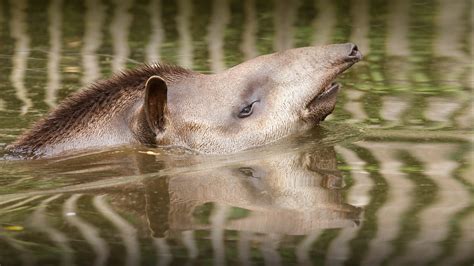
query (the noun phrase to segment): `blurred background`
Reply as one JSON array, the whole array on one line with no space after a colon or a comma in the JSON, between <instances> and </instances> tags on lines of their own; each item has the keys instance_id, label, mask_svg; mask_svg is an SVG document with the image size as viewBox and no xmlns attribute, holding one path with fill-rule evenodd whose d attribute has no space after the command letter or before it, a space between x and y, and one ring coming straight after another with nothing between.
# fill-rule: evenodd
<instances>
[{"instance_id":1,"label":"blurred background","mask_svg":"<svg viewBox=\"0 0 474 266\"><path fill-rule=\"evenodd\" d=\"M122 261L132 264L162 263L266 264L275 265L324 263L328 265L357 264L472 265L474 240L473 97L473 7L471 0L316 0L310 1L152 0L66 1L0 0L0 150L68 95L94 81L141 64L162 61L206 73L218 72L255 56L295 47L346 42L355 42L365 57L338 80L343 84L336 109L323 126L324 134L312 133L314 138L296 140L294 145L272 148L268 151L251 153L247 160L193 162L194 168L185 168L191 160L155 156L150 162L143 150L113 151L73 158L39 162L0 163L0 264L89 263L101 264ZM247 185L238 189L234 167L268 170L264 185L252 184L251 194ZM314 198L301 206L288 203L302 201L289 179L305 180L299 185ZM205 186L217 194L204 198L187 191L186 186ZM159 183L148 186L165 195L150 202L146 186L151 179ZM221 183L210 182L202 176L224 176L230 179ZM197 183L179 183L183 175L195 176ZM296 169L307 169L314 176L305 178ZM288 150L298 158L283 156ZM219 166L209 173L208 164ZM180 203L191 200L193 208Z\"/></svg>"}]
</instances>

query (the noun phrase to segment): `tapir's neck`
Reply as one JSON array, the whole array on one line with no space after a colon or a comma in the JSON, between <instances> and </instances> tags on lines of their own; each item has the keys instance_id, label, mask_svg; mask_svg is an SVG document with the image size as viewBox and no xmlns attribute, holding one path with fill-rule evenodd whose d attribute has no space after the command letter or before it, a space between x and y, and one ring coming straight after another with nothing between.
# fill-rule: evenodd
<instances>
[{"instance_id":1,"label":"tapir's neck","mask_svg":"<svg viewBox=\"0 0 474 266\"><path fill-rule=\"evenodd\" d=\"M35 124L32 129L23 134L13 143L7 146L7 151L12 154L29 158L33 157L52 156L71 150L108 147L126 144L153 144L155 140L153 131L149 128L142 108L146 81L153 75L158 75L170 83L180 77L192 75L193 72L177 67L162 65L146 66L117 75L109 79L97 82L86 89L74 94L60 104L57 109Z\"/></svg>"}]
</instances>

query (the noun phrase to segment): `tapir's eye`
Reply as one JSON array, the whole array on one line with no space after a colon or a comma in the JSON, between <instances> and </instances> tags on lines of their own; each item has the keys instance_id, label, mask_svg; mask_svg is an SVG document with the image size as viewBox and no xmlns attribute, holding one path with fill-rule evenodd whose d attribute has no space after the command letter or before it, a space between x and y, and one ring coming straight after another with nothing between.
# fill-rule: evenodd
<instances>
[{"instance_id":1,"label":"tapir's eye","mask_svg":"<svg viewBox=\"0 0 474 266\"><path fill-rule=\"evenodd\" d=\"M250 116L253 112L253 110L255 103L260 102L258 101L259 100L255 101L241 109L241 110L238 115L239 118L244 118Z\"/></svg>"},{"instance_id":2,"label":"tapir's eye","mask_svg":"<svg viewBox=\"0 0 474 266\"><path fill-rule=\"evenodd\" d=\"M256 176L254 174L254 170L252 168L248 167L241 167L238 169L244 176L248 177L252 177Z\"/></svg>"}]
</instances>

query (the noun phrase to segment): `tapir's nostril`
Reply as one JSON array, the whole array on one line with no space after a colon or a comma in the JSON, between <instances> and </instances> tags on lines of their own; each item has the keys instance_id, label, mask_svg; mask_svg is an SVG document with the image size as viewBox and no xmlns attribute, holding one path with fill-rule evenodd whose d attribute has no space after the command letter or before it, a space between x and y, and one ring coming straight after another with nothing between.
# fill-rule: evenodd
<instances>
[{"instance_id":1,"label":"tapir's nostril","mask_svg":"<svg viewBox=\"0 0 474 266\"><path fill-rule=\"evenodd\" d=\"M357 45L351 43L349 48L348 59L353 60L360 60L362 57L362 55L357 46Z\"/></svg>"},{"instance_id":2,"label":"tapir's nostril","mask_svg":"<svg viewBox=\"0 0 474 266\"><path fill-rule=\"evenodd\" d=\"M359 51L357 45L353 44L351 46L351 50L349 54L350 57L356 56Z\"/></svg>"}]
</instances>

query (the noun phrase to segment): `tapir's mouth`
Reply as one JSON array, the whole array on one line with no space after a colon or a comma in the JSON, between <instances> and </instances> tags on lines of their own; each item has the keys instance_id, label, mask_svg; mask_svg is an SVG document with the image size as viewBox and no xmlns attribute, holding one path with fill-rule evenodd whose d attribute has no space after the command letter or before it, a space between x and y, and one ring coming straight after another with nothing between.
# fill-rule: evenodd
<instances>
[{"instance_id":1,"label":"tapir's mouth","mask_svg":"<svg viewBox=\"0 0 474 266\"><path fill-rule=\"evenodd\" d=\"M306 109L310 109L314 106L324 101L334 97L337 93L340 87L340 84L336 82L333 81L327 84L318 94L314 96L314 98L310 100L308 104L306 105Z\"/></svg>"},{"instance_id":2,"label":"tapir's mouth","mask_svg":"<svg viewBox=\"0 0 474 266\"><path fill-rule=\"evenodd\" d=\"M317 99L321 99L329 97L336 93L339 89L340 86L339 83L337 83L333 81L334 82L329 83L318 95L317 93L316 97L312 100Z\"/></svg>"},{"instance_id":3,"label":"tapir's mouth","mask_svg":"<svg viewBox=\"0 0 474 266\"><path fill-rule=\"evenodd\" d=\"M333 110L335 106L336 102L336 97L340 87L339 83L333 81L327 84L313 99L312 98L309 102L305 107L304 112L303 119L308 122L317 123L324 120Z\"/></svg>"}]
</instances>

